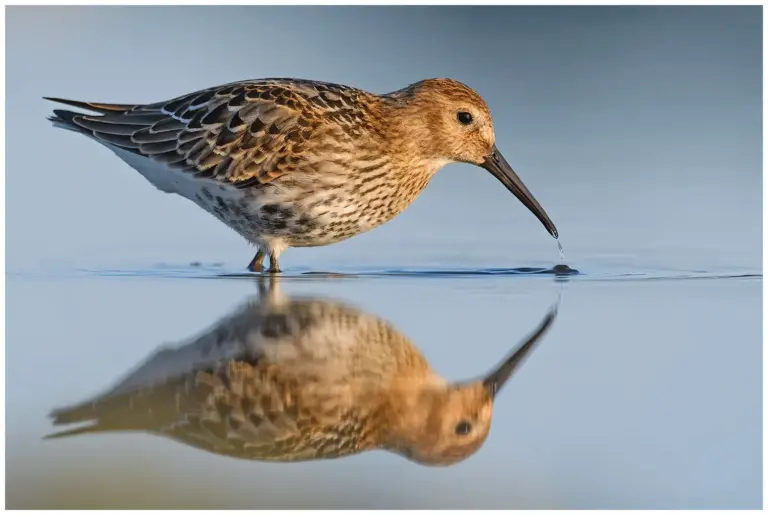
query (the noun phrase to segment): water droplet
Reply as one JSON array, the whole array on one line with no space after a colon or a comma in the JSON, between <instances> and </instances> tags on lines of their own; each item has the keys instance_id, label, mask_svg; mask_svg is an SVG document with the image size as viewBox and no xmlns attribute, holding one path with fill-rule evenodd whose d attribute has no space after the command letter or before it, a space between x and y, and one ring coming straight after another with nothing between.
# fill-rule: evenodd
<instances>
[{"instance_id":1,"label":"water droplet","mask_svg":"<svg viewBox=\"0 0 768 515\"><path fill-rule=\"evenodd\" d=\"M560 256L560 260L561 262L564 261L564 253L562 245L560 241L556 239L558 247Z\"/></svg>"}]
</instances>

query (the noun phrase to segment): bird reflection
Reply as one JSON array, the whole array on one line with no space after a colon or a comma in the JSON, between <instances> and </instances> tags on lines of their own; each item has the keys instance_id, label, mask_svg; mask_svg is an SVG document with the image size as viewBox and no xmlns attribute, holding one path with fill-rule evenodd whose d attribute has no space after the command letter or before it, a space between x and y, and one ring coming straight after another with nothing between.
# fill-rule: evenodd
<instances>
[{"instance_id":1,"label":"bird reflection","mask_svg":"<svg viewBox=\"0 0 768 515\"><path fill-rule=\"evenodd\" d=\"M142 431L160 435L211 452L238 458L282 462L335 458L375 449L391 451L423 465L450 465L471 456L482 446L490 429L494 397L554 321L556 306L546 315L536 330L492 371L479 379L451 384L436 374L416 347L387 321L341 302L320 298L285 297L273 279L262 279L259 294L200 335L176 347L159 350L110 391L84 403L52 412L55 425L79 423L87 425L53 434L46 438L121 431Z\"/></svg>"}]
</instances>

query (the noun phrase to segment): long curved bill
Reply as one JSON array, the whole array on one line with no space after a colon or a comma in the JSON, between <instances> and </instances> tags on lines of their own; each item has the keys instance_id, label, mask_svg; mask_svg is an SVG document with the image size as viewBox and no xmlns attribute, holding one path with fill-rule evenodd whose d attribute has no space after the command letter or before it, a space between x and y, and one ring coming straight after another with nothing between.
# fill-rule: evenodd
<instances>
[{"instance_id":1,"label":"long curved bill","mask_svg":"<svg viewBox=\"0 0 768 515\"><path fill-rule=\"evenodd\" d=\"M538 218L548 231L554 238L558 238L558 232L555 226L543 208L524 184L494 144L489 155L480 166L487 170L503 184L511 192Z\"/></svg>"},{"instance_id":2,"label":"long curved bill","mask_svg":"<svg viewBox=\"0 0 768 515\"><path fill-rule=\"evenodd\" d=\"M557 305L550 310L537 328L519 348L493 371L483 380L483 385L493 399L520 364L521 364L540 339L547 331L555 320L557 313Z\"/></svg>"}]
</instances>

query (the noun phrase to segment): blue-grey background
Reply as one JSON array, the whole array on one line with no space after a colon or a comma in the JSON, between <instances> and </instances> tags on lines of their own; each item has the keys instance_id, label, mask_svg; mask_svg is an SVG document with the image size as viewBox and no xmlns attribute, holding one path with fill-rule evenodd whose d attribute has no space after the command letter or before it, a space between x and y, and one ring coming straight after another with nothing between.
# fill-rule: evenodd
<instances>
[{"instance_id":1,"label":"blue-grey background","mask_svg":"<svg viewBox=\"0 0 768 515\"><path fill-rule=\"evenodd\" d=\"M760 7L10 7L6 9L7 487L9 507L101 506L314 507L756 508L762 505L761 378L762 11ZM477 89L493 112L498 145L558 226L568 264L584 273L563 284L546 277L395 277L283 282L285 293L338 297L393 322L419 345L436 369L454 379L475 376L494 363L535 324L562 289L563 303L558 323L498 402L490 438L474 458L448 469L423 468L379 452L331 462L290 465L239 462L206 454L146 435L118 435L43 442L50 408L80 400L106 387L162 343L181 340L208 326L256 291L249 281L194 279L244 268L253 250L230 230L186 200L160 193L108 150L79 135L53 129L45 119L53 107L42 95L120 103L157 101L218 83L257 77L298 77L336 82L384 93L428 77L453 77ZM395 220L371 232L327 248L287 250L280 262L289 274L306 270L361 271L550 267L560 261L555 244L535 218L483 169L453 164L438 174L414 205Z\"/></svg>"}]
</instances>

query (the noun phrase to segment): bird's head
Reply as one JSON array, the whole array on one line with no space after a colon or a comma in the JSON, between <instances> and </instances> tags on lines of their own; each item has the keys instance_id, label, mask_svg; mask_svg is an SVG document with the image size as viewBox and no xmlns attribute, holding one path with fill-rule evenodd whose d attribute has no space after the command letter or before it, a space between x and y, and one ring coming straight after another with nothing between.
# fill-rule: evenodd
<instances>
[{"instance_id":1,"label":"bird's head","mask_svg":"<svg viewBox=\"0 0 768 515\"><path fill-rule=\"evenodd\" d=\"M414 392L401 392L403 401L395 412L395 420L389 421L393 429L389 449L411 460L425 465L444 466L459 462L474 454L484 443L490 430L494 401L498 393L548 329L556 317L556 309L552 309L547 315L536 330L509 356L490 372L480 379L456 384L428 383Z\"/></svg>"},{"instance_id":2,"label":"bird's head","mask_svg":"<svg viewBox=\"0 0 768 515\"><path fill-rule=\"evenodd\" d=\"M390 117L388 121L392 125L395 142L394 147L411 154L408 159L427 163L427 169L433 173L446 164L454 162L470 163L488 170L534 214L553 237L558 238L557 229L546 212L509 164L496 146L494 127L489 107L481 96L471 88L455 80L442 78L425 80L384 96L391 101Z\"/></svg>"}]
</instances>

